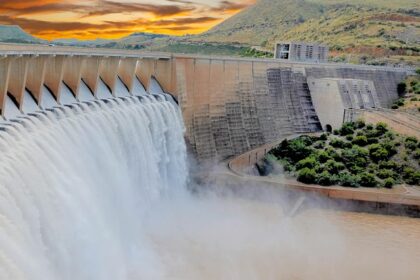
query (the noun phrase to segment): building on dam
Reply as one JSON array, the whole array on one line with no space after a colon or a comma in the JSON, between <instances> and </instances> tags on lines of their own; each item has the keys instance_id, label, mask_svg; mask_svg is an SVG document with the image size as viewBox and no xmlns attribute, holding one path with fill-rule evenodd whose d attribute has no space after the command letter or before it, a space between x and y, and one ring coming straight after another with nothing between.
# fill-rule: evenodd
<instances>
[{"instance_id":1,"label":"building on dam","mask_svg":"<svg viewBox=\"0 0 420 280\"><path fill-rule=\"evenodd\" d=\"M329 50L328 46L320 44L315 43L297 42L278 42L275 47L275 58L280 59L292 61L313 62L328 62L328 56Z\"/></svg>"}]
</instances>

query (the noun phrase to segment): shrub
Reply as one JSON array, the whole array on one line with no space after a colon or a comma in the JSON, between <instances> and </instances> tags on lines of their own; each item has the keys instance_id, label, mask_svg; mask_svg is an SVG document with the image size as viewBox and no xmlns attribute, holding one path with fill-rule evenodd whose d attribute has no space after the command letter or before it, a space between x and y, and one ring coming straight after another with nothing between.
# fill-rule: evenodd
<instances>
[{"instance_id":1,"label":"shrub","mask_svg":"<svg viewBox=\"0 0 420 280\"><path fill-rule=\"evenodd\" d=\"M391 171L393 170L387 169L381 169L377 174L378 177L382 179L391 178L395 178L396 176L395 172Z\"/></svg>"},{"instance_id":2,"label":"shrub","mask_svg":"<svg viewBox=\"0 0 420 280\"><path fill-rule=\"evenodd\" d=\"M374 126L372 124L368 124L366 127L366 130L370 131L368 130L373 130Z\"/></svg>"},{"instance_id":3,"label":"shrub","mask_svg":"<svg viewBox=\"0 0 420 280\"><path fill-rule=\"evenodd\" d=\"M389 158L390 154L382 145L378 144L373 144L368 147L370 157L373 161L378 162L382 160L386 160Z\"/></svg>"},{"instance_id":4,"label":"shrub","mask_svg":"<svg viewBox=\"0 0 420 280\"><path fill-rule=\"evenodd\" d=\"M411 101L417 101L419 100L415 97L414 97L409 100Z\"/></svg>"},{"instance_id":5,"label":"shrub","mask_svg":"<svg viewBox=\"0 0 420 280\"><path fill-rule=\"evenodd\" d=\"M360 186L358 182L360 180L357 176L353 175L348 172L343 172L339 174L338 180L340 185L342 186L349 187L354 187L352 188L358 187Z\"/></svg>"},{"instance_id":6,"label":"shrub","mask_svg":"<svg viewBox=\"0 0 420 280\"><path fill-rule=\"evenodd\" d=\"M351 149L347 149L343 151L342 156L344 163L349 164L353 163L353 164L358 162L359 159L363 159L365 160L364 162L366 163L366 159L368 156L368 151L365 149L357 146L353 146Z\"/></svg>"},{"instance_id":7,"label":"shrub","mask_svg":"<svg viewBox=\"0 0 420 280\"><path fill-rule=\"evenodd\" d=\"M366 146L368 144L368 140L366 136L362 135L364 136L357 136L353 139L352 143L359 146Z\"/></svg>"},{"instance_id":8,"label":"shrub","mask_svg":"<svg viewBox=\"0 0 420 280\"><path fill-rule=\"evenodd\" d=\"M340 163L335 161L331 159L327 161L324 166L325 170L332 174L337 174L341 171L345 169L345 167L343 163Z\"/></svg>"},{"instance_id":9,"label":"shrub","mask_svg":"<svg viewBox=\"0 0 420 280\"><path fill-rule=\"evenodd\" d=\"M359 183L361 186L368 187L375 187L379 184L378 183L374 175L370 173L364 172L361 175L360 173Z\"/></svg>"},{"instance_id":10,"label":"shrub","mask_svg":"<svg viewBox=\"0 0 420 280\"><path fill-rule=\"evenodd\" d=\"M395 103L399 106L404 106L405 105L405 101L402 99L400 99Z\"/></svg>"},{"instance_id":11,"label":"shrub","mask_svg":"<svg viewBox=\"0 0 420 280\"><path fill-rule=\"evenodd\" d=\"M389 155L390 158L398 152L396 147L396 143L388 140L386 140L382 142L382 147L388 151Z\"/></svg>"},{"instance_id":12,"label":"shrub","mask_svg":"<svg viewBox=\"0 0 420 280\"><path fill-rule=\"evenodd\" d=\"M353 135L347 135L346 138L346 140L351 142L353 139L354 138Z\"/></svg>"},{"instance_id":13,"label":"shrub","mask_svg":"<svg viewBox=\"0 0 420 280\"><path fill-rule=\"evenodd\" d=\"M354 134L354 128L353 123L352 123L346 122L348 123L344 123L340 130L340 134L341 136L345 136Z\"/></svg>"},{"instance_id":14,"label":"shrub","mask_svg":"<svg viewBox=\"0 0 420 280\"><path fill-rule=\"evenodd\" d=\"M387 132L388 132L387 124L382 122L378 122L376 126L377 136L381 136Z\"/></svg>"},{"instance_id":15,"label":"shrub","mask_svg":"<svg viewBox=\"0 0 420 280\"><path fill-rule=\"evenodd\" d=\"M325 142L321 141L319 141L315 143L313 147L316 149L321 150L325 148Z\"/></svg>"},{"instance_id":16,"label":"shrub","mask_svg":"<svg viewBox=\"0 0 420 280\"><path fill-rule=\"evenodd\" d=\"M385 137L389 138L387 139L394 140L395 138L395 134L391 131L389 131L385 133Z\"/></svg>"},{"instance_id":17,"label":"shrub","mask_svg":"<svg viewBox=\"0 0 420 280\"><path fill-rule=\"evenodd\" d=\"M416 173L415 171L409 179L407 179L407 183L411 185L419 185L420 183L420 173L418 170Z\"/></svg>"},{"instance_id":18,"label":"shrub","mask_svg":"<svg viewBox=\"0 0 420 280\"><path fill-rule=\"evenodd\" d=\"M360 119L355 122L355 126L357 129L361 129L365 127L366 125L365 121L362 119Z\"/></svg>"},{"instance_id":19,"label":"shrub","mask_svg":"<svg viewBox=\"0 0 420 280\"><path fill-rule=\"evenodd\" d=\"M325 141L328 140L328 135L325 133L324 133L320 135L319 140Z\"/></svg>"},{"instance_id":20,"label":"shrub","mask_svg":"<svg viewBox=\"0 0 420 280\"><path fill-rule=\"evenodd\" d=\"M332 147L339 148L347 148L351 147L351 144L349 143L343 142L345 141L335 138L331 140L330 144Z\"/></svg>"},{"instance_id":21,"label":"shrub","mask_svg":"<svg viewBox=\"0 0 420 280\"><path fill-rule=\"evenodd\" d=\"M384 169L389 169L397 171L399 169L399 165L396 162L392 161L380 161L379 164L379 168Z\"/></svg>"},{"instance_id":22,"label":"shrub","mask_svg":"<svg viewBox=\"0 0 420 280\"><path fill-rule=\"evenodd\" d=\"M333 176L327 171L325 171L323 172L317 176L316 182L320 185L325 186L330 186L334 184L335 183L334 180Z\"/></svg>"},{"instance_id":23,"label":"shrub","mask_svg":"<svg viewBox=\"0 0 420 280\"><path fill-rule=\"evenodd\" d=\"M416 159L420 159L420 150L418 147L413 153L413 157Z\"/></svg>"},{"instance_id":24,"label":"shrub","mask_svg":"<svg viewBox=\"0 0 420 280\"><path fill-rule=\"evenodd\" d=\"M317 163L315 158L313 157L308 157L304 159L299 161L296 165L296 169L299 170L305 168L309 168L311 169L315 167Z\"/></svg>"},{"instance_id":25,"label":"shrub","mask_svg":"<svg viewBox=\"0 0 420 280\"><path fill-rule=\"evenodd\" d=\"M278 158L286 158L290 159L291 162L295 163L307 157L312 153L312 149L307 143L307 142L300 138L295 139L290 141L286 140L282 141L280 145L275 149L274 149L272 153Z\"/></svg>"},{"instance_id":26,"label":"shrub","mask_svg":"<svg viewBox=\"0 0 420 280\"><path fill-rule=\"evenodd\" d=\"M322 151L318 153L318 160L320 163L324 163L328 161L330 158L331 160L330 154L329 156L328 152L324 151Z\"/></svg>"},{"instance_id":27,"label":"shrub","mask_svg":"<svg viewBox=\"0 0 420 280\"><path fill-rule=\"evenodd\" d=\"M395 109L394 110L399 108L400 107L396 104L393 104L391 107L391 109Z\"/></svg>"},{"instance_id":28,"label":"shrub","mask_svg":"<svg viewBox=\"0 0 420 280\"><path fill-rule=\"evenodd\" d=\"M303 183L310 184L311 184L315 183L316 179L316 174L314 170L312 169L307 168L303 168L298 172L298 176L297 180Z\"/></svg>"},{"instance_id":29,"label":"shrub","mask_svg":"<svg viewBox=\"0 0 420 280\"><path fill-rule=\"evenodd\" d=\"M383 187L390 189L395 185L395 180L392 178L386 178L383 183Z\"/></svg>"},{"instance_id":30,"label":"shrub","mask_svg":"<svg viewBox=\"0 0 420 280\"><path fill-rule=\"evenodd\" d=\"M405 140L405 147L410 150L414 151L417 147L417 145L418 141L416 137L407 137Z\"/></svg>"},{"instance_id":31,"label":"shrub","mask_svg":"<svg viewBox=\"0 0 420 280\"><path fill-rule=\"evenodd\" d=\"M333 134L335 135L339 135L340 131L339 133L339 130L335 129L334 131L333 129Z\"/></svg>"}]
</instances>

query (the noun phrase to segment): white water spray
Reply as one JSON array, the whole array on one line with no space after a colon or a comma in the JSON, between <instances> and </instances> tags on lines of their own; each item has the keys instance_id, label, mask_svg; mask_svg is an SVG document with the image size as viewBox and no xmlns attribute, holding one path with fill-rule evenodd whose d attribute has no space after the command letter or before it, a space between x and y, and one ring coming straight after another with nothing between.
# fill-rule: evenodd
<instances>
[{"instance_id":1,"label":"white water spray","mask_svg":"<svg viewBox=\"0 0 420 280\"><path fill-rule=\"evenodd\" d=\"M80 104L35 114L7 127L0 135L0 279L38 279L42 280L57 279L159 279L158 271L152 251L143 241L142 218L154 203L183 191L187 179L186 152L183 136L184 129L180 112L171 102L165 101L163 97L144 96ZM154 266L153 271L148 271L147 266Z\"/></svg>"}]
</instances>

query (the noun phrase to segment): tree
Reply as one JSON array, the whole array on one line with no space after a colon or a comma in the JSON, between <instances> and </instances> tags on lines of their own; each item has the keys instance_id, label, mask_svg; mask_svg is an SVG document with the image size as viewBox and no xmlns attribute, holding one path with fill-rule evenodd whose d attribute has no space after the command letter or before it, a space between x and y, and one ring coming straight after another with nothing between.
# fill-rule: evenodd
<instances>
[{"instance_id":1,"label":"tree","mask_svg":"<svg viewBox=\"0 0 420 280\"><path fill-rule=\"evenodd\" d=\"M316 172L312 169L306 168L302 168L298 173L298 181L303 182L301 183L311 184L315 183L316 179Z\"/></svg>"}]
</instances>

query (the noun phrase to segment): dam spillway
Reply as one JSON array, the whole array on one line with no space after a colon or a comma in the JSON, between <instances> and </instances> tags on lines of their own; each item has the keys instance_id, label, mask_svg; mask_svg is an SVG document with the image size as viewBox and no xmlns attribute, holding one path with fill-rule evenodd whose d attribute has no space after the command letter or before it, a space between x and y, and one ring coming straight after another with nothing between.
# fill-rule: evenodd
<instances>
[{"instance_id":1,"label":"dam spillway","mask_svg":"<svg viewBox=\"0 0 420 280\"><path fill-rule=\"evenodd\" d=\"M179 109L162 97L144 96L86 103L34 114L9 124L0 133L0 225L0 279L133 279L142 274L137 270L144 269L143 256L147 251L142 242L142 217L152 204L166 196L182 193L187 179L186 152L183 136L184 128Z\"/></svg>"}]
</instances>

